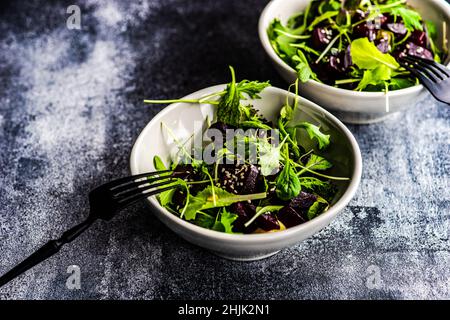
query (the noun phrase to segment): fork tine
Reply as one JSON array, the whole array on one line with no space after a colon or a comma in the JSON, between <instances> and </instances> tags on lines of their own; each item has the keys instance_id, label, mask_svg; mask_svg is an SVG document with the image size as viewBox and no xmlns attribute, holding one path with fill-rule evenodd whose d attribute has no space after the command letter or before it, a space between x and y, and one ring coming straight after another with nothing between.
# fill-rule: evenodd
<instances>
[{"instance_id":1,"label":"fork tine","mask_svg":"<svg viewBox=\"0 0 450 320\"><path fill-rule=\"evenodd\" d=\"M165 170L163 171L159 171L140 174L122 178L114 180L104 185L105 187L110 189L111 190L115 190L118 188L123 187L130 184L135 182L136 180L161 174L166 173L173 172L170 170Z\"/></svg>"},{"instance_id":2,"label":"fork tine","mask_svg":"<svg viewBox=\"0 0 450 320\"><path fill-rule=\"evenodd\" d=\"M410 67L408 63L405 63L402 59L401 61L401 65L419 79L421 82L428 90L433 91L434 89L434 83L421 73L414 68Z\"/></svg>"},{"instance_id":3,"label":"fork tine","mask_svg":"<svg viewBox=\"0 0 450 320\"><path fill-rule=\"evenodd\" d=\"M160 175L156 177L147 177L147 176L133 180L123 184L116 186L110 188L109 190L115 194L119 194L130 190L133 189L139 188L141 186L156 182L161 181L165 179L169 179L174 178L172 174L172 173L164 175Z\"/></svg>"},{"instance_id":4,"label":"fork tine","mask_svg":"<svg viewBox=\"0 0 450 320\"><path fill-rule=\"evenodd\" d=\"M168 186L168 187L146 192L141 192L123 199L119 200L118 203L121 208L124 208L142 199L167 191L175 188L175 186Z\"/></svg>"},{"instance_id":5,"label":"fork tine","mask_svg":"<svg viewBox=\"0 0 450 320\"><path fill-rule=\"evenodd\" d=\"M164 186L172 183L176 180L173 178L169 178L156 184L152 182L158 181L160 180L155 180L150 182L146 182L145 184L136 185L131 188L118 192L114 192L112 196L116 199L123 199L136 194L141 193L147 190Z\"/></svg>"},{"instance_id":6,"label":"fork tine","mask_svg":"<svg viewBox=\"0 0 450 320\"><path fill-rule=\"evenodd\" d=\"M450 77L450 70L448 69L444 66L440 64L433 60L429 60L421 58L422 57L408 56L410 58L414 60L419 61L425 64L428 64L439 70L441 72L446 76L446 78Z\"/></svg>"},{"instance_id":7,"label":"fork tine","mask_svg":"<svg viewBox=\"0 0 450 320\"><path fill-rule=\"evenodd\" d=\"M407 61L415 66L418 70L423 72L432 80L436 82L438 82L445 79L445 75L444 75L434 68L431 65L419 60L412 59L411 60L409 56L404 58Z\"/></svg>"}]
</instances>

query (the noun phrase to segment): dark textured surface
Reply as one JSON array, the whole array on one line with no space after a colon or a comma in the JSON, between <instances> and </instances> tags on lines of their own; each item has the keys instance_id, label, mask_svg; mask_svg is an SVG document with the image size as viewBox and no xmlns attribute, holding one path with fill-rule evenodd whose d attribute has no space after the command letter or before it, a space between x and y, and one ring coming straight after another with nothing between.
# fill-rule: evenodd
<instances>
[{"instance_id":1,"label":"dark textured surface","mask_svg":"<svg viewBox=\"0 0 450 320\"><path fill-rule=\"evenodd\" d=\"M0 273L5 272L49 238L57 236L67 228L82 220L87 213L87 192L94 186L112 178L128 174L128 158L133 143L142 128L161 108L142 104L142 99L179 97L204 87L228 81L227 64L235 65L240 78L271 80L275 86L287 87L272 68L260 45L257 36L257 19L266 1L171 0L86 2L79 2L82 12L82 30L68 30L65 26L67 2L49 2L1 1L0 9ZM380 124L350 127L360 144L364 160L363 178L360 189L348 208L327 228L311 239L262 261L241 263L223 260L180 239L160 223L143 204L136 205L109 223L99 223L58 255L1 289L0 299L80 299L265 298L269 299L342 298L450 298L450 251L449 247L450 181L450 108L427 98L405 113ZM80 265L82 290L66 289L67 266ZM371 286L374 270L380 272L380 281Z\"/></svg>"}]
</instances>

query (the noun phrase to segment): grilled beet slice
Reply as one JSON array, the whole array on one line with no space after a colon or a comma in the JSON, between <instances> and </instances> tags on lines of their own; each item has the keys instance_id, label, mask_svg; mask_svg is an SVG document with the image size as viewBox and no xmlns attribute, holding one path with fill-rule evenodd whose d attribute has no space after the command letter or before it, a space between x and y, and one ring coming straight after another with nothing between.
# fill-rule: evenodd
<instances>
[{"instance_id":1,"label":"grilled beet slice","mask_svg":"<svg viewBox=\"0 0 450 320\"><path fill-rule=\"evenodd\" d=\"M256 207L248 202L239 202L231 205L231 212L232 212L238 215L238 218L234 221L233 226L233 231L238 232L247 233L251 233L256 230L257 226L254 222L249 227L245 227L245 223L251 219L256 213Z\"/></svg>"},{"instance_id":2,"label":"grilled beet slice","mask_svg":"<svg viewBox=\"0 0 450 320\"><path fill-rule=\"evenodd\" d=\"M369 39L369 41L373 42L376 38L377 33L373 24L362 23L354 27L353 31L357 37L361 37L361 38L365 37Z\"/></svg>"},{"instance_id":3,"label":"grilled beet slice","mask_svg":"<svg viewBox=\"0 0 450 320\"><path fill-rule=\"evenodd\" d=\"M402 23L388 23L386 26L387 30L388 30L394 33L397 36L401 36L399 37L406 35L407 31L407 30L404 24Z\"/></svg>"},{"instance_id":4,"label":"grilled beet slice","mask_svg":"<svg viewBox=\"0 0 450 320\"><path fill-rule=\"evenodd\" d=\"M353 63L351 53L351 45L348 45L348 46L344 54L343 63L344 64L343 66L346 71L351 65L352 67Z\"/></svg>"},{"instance_id":5,"label":"grilled beet slice","mask_svg":"<svg viewBox=\"0 0 450 320\"><path fill-rule=\"evenodd\" d=\"M261 215L257 218L255 222L258 227L265 231L278 230L281 228L277 219L273 214L269 213L266 213Z\"/></svg>"},{"instance_id":6,"label":"grilled beet slice","mask_svg":"<svg viewBox=\"0 0 450 320\"><path fill-rule=\"evenodd\" d=\"M243 183L242 192L244 194L249 194L256 193L257 191L257 183L259 176L259 168L253 165L250 165L246 171L245 174Z\"/></svg>"},{"instance_id":7,"label":"grilled beet slice","mask_svg":"<svg viewBox=\"0 0 450 320\"><path fill-rule=\"evenodd\" d=\"M221 186L229 192L237 194L249 194L257 192L257 181L260 176L259 172L259 168L253 165L219 165L219 178Z\"/></svg>"},{"instance_id":8,"label":"grilled beet slice","mask_svg":"<svg viewBox=\"0 0 450 320\"><path fill-rule=\"evenodd\" d=\"M303 191L301 191L299 195L296 197L290 200L289 206L290 206L298 210L306 211L317 199L317 196Z\"/></svg>"},{"instance_id":9,"label":"grilled beet slice","mask_svg":"<svg viewBox=\"0 0 450 320\"><path fill-rule=\"evenodd\" d=\"M281 209L278 214L278 218L286 227L290 227L298 225L307 221L306 215L307 211L317 199L315 195L302 191L298 196L290 200L289 204Z\"/></svg>"},{"instance_id":10,"label":"grilled beet slice","mask_svg":"<svg viewBox=\"0 0 450 320\"><path fill-rule=\"evenodd\" d=\"M288 205L284 207L278 212L277 216L280 221L288 228L301 224L307 221L307 219L300 214L292 207Z\"/></svg>"},{"instance_id":11,"label":"grilled beet slice","mask_svg":"<svg viewBox=\"0 0 450 320\"><path fill-rule=\"evenodd\" d=\"M430 60L434 60L433 54L427 49L423 47L417 45L411 42L406 45L406 50L407 54Z\"/></svg>"},{"instance_id":12,"label":"grilled beet slice","mask_svg":"<svg viewBox=\"0 0 450 320\"><path fill-rule=\"evenodd\" d=\"M333 35L331 30L330 29L317 27L313 30L312 37L312 47L318 50L322 50L326 48L329 44L331 40Z\"/></svg>"},{"instance_id":13,"label":"grilled beet slice","mask_svg":"<svg viewBox=\"0 0 450 320\"><path fill-rule=\"evenodd\" d=\"M391 49L390 43L391 37L390 33L386 31L382 30L381 29L378 33L377 38L375 41L375 44L380 52L385 53L389 52Z\"/></svg>"},{"instance_id":14,"label":"grilled beet slice","mask_svg":"<svg viewBox=\"0 0 450 320\"><path fill-rule=\"evenodd\" d=\"M172 199L172 203L178 208L180 208L184 206L186 198L186 195L182 189L176 189L174 192Z\"/></svg>"},{"instance_id":15,"label":"grilled beet slice","mask_svg":"<svg viewBox=\"0 0 450 320\"><path fill-rule=\"evenodd\" d=\"M377 40L376 46L379 51L383 53L387 53L391 50L391 46L390 46L389 42L383 39L382 39L378 41Z\"/></svg>"},{"instance_id":16,"label":"grilled beet slice","mask_svg":"<svg viewBox=\"0 0 450 320\"><path fill-rule=\"evenodd\" d=\"M426 32L418 30L414 30L416 31L413 31L409 39L409 41L420 47L426 48L428 43L428 40Z\"/></svg>"},{"instance_id":17,"label":"grilled beet slice","mask_svg":"<svg viewBox=\"0 0 450 320\"><path fill-rule=\"evenodd\" d=\"M198 174L190 164L180 164L175 168L173 176L184 180L187 181L198 181L202 180L202 178L200 174ZM197 185L192 185L190 186L190 190L192 194L196 194L196 193L204 188L204 186L200 184L195 184Z\"/></svg>"}]
</instances>

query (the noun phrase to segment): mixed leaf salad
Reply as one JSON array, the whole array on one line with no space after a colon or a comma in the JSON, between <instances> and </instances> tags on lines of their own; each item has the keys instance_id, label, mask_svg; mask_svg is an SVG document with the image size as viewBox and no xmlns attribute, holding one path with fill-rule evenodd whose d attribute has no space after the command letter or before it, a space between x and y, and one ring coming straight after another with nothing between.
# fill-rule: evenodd
<instances>
[{"instance_id":1,"label":"mixed leaf salad","mask_svg":"<svg viewBox=\"0 0 450 320\"><path fill-rule=\"evenodd\" d=\"M384 91L401 89L418 84L418 80L406 70L399 65L398 60L401 56L411 55L440 62L447 53L437 47L437 26L429 21L424 21L419 13L409 6L406 0L316 0L311 2L305 11L294 15L284 24L278 19L274 19L267 31L273 48L280 57L297 71L299 80L305 82L311 79L340 88L361 91ZM444 24L443 41L446 44L445 28Z\"/></svg>"},{"instance_id":2,"label":"mixed leaf salad","mask_svg":"<svg viewBox=\"0 0 450 320\"><path fill-rule=\"evenodd\" d=\"M316 151L325 151L330 144L330 136L323 132L320 127L313 123L295 120L299 107L297 97L292 105L287 100L274 124L263 118L252 105L245 104L245 99L258 99L261 91L270 85L268 82L247 81L236 82L234 69L230 67L232 80L224 90L197 100L145 100L146 103L170 103L174 102L205 103L216 106L216 121L212 124L208 123L202 136L211 137L212 143L203 144L201 152L212 145L213 162L200 160L194 147L187 147L188 141L179 141L172 130L164 124L162 125L178 146L177 155L166 164L156 155L153 160L156 170L169 170L177 179L173 184L177 188L162 192L158 197L160 204L173 214L194 224L205 228L228 233L242 233L246 234L278 231L301 224L312 219L327 210L336 193L336 188L332 180L349 180L345 177L334 177L327 174L327 170L332 167L332 163ZM232 152L239 143L245 144L244 154ZM211 130L222 133L222 142L210 135ZM256 159L251 159L250 150L252 146L256 151ZM231 139L227 134L231 132L237 132ZM239 129L245 130L246 134L239 133ZM309 150L303 147L312 145Z\"/></svg>"}]
</instances>

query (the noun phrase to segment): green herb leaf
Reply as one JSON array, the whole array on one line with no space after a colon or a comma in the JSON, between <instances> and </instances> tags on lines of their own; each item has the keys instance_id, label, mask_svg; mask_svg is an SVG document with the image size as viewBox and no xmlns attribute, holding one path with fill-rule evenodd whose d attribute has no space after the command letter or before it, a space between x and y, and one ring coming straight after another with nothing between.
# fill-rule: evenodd
<instances>
[{"instance_id":1,"label":"green herb leaf","mask_svg":"<svg viewBox=\"0 0 450 320\"><path fill-rule=\"evenodd\" d=\"M317 216L325 211L328 206L328 202L326 200L319 196L315 202L313 204L308 210L307 215L308 219L311 220Z\"/></svg>"},{"instance_id":2,"label":"green herb leaf","mask_svg":"<svg viewBox=\"0 0 450 320\"><path fill-rule=\"evenodd\" d=\"M287 157L285 165L283 169L277 178L276 183L276 194L279 199L287 201L295 197L300 193L301 189L301 185L298 177L295 171L290 164L289 158Z\"/></svg>"},{"instance_id":3,"label":"green herb leaf","mask_svg":"<svg viewBox=\"0 0 450 320\"><path fill-rule=\"evenodd\" d=\"M167 170L167 169L163 162L159 156L154 156L153 160L154 168L158 171L163 171Z\"/></svg>"},{"instance_id":4,"label":"green herb leaf","mask_svg":"<svg viewBox=\"0 0 450 320\"><path fill-rule=\"evenodd\" d=\"M329 161L322 157L314 154L312 154L309 159L306 165L307 168L311 170L326 170L332 167L332 165Z\"/></svg>"},{"instance_id":5,"label":"green herb leaf","mask_svg":"<svg viewBox=\"0 0 450 320\"><path fill-rule=\"evenodd\" d=\"M253 81L244 80L237 84L237 90L239 93L241 99L246 98L242 95L245 94L252 99L260 99L259 93L265 89L266 88L270 86L270 82L269 81L265 82Z\"/></svg>"},{"instance_id":6,"label":"green herb leaf","mask_svg":"<svg viewBox=\"0 0 450 320\"><path fill-rule=\"evenodd\" d=\"M227 233L232 234L234 234L233 230L233 225L234 221L238 218L238 215L231 213L226 210L226 208L223 208L220 214L220 219L216 221L212 229L218 231Z\"/></svg>"},{"instance_id":7,"label":"green herb leaf","mask_svg":"<svg viewBox=\"0 0 450 320\"><path fill-rule=\"evenodd\" d=\"M389 12L395 16L400 16L402 19L406 28L411 31L416 30L418 30L423 31L422 20L421 15L417 12L413 10L403 7L398 6L400 7L393 7Z\"/></svg>"},{"instance_id":8,"label":"green herb leaf","mask_svg":"<svg viewBox=\"0 0 450 320\"><path fill-rule=\"evenodd\" d=\"M368 85L372 85L376 86L377 85L384 84L385 81L391 79L392 71L393 70L385 65L379 65L378 67L372 70L365 70L362 79L358 85L357 90L361 91L361 90L365 89Z\"/></svg>"},{"instance_id":9,"label":"green herb leaf","mask_svg":"<svg viewBox=\"0 0 450 320\"><path fill-rule=\"evenodd\" d=\"M394 57L389 54L385 54L380 52L375 45L366 38L360 38L352 41L351 48L351 54L354 65L355 63L359 68L364 69L372 70L382 65L384 65L392 69L396 69L400 67Z\"/></svg>"},{"instance_id":10,"label":"green herb leaf","mask_svg":"<svg viewBox=\"0 0 450 320\"><path fill-rule=\"evenodd\" d=\"M225 92L219 101L217 112L217 117L218 121L234 126L239 126L245 112L249 112L249 106L245 107L241 106L240 100L244 98L244 94L248 95L250 98L255 99L259 98L259 93L267 87L270 86L269 82L261 82L244 80L237 84L236 81L234 69L230 66L231 77L231 81L227 86Z\"/></svg>"},{"instance_id":11,"label":"green herb leaf","mask_svg":"<svg viewBox=\"0 0 450 320\"><path fill-rule=\"evenodd\" d=\"M217 207L225 207L234 203L244 201L250 200L263 199L266 197L266 193L253 194L247 195L238 195L227 192L227 191L217 187L208 186L208 187L201 191L195 196L190 195L188 198L188 205L185 211L184 216L186 220L192 220L196 218L197 211L202 210L209 209Z\"/></svg>"},{"instance_id":12,"label":"green herb leaf","mask_svg":"<svg viewBox=\"0 0 450 320\"><path fill-rule=\"evenodd\" d=\"M297 55L292 56L292 60L296 63L297 63L295 68L296 68L298 74L299 80L303 83L307 82L310 78L317 78L317 76L312 70L305 56L301 50L297 50Z\"/></svg>"},{"instance_id":13,"label":"green herb leaf","mask_svg":"<svg viewBox=\"0 0 450 320\"><path fill-rule=\"evenodd\" d=\"M316 138L319 144L319 149L322 149L326 147L330 144L330 135L325 134L320 131L320 127L314 125L308 122L303 122L299 124L294 127L302 128L306 130L310 138L312 139Z\"/></svg>"}]
</instances>

